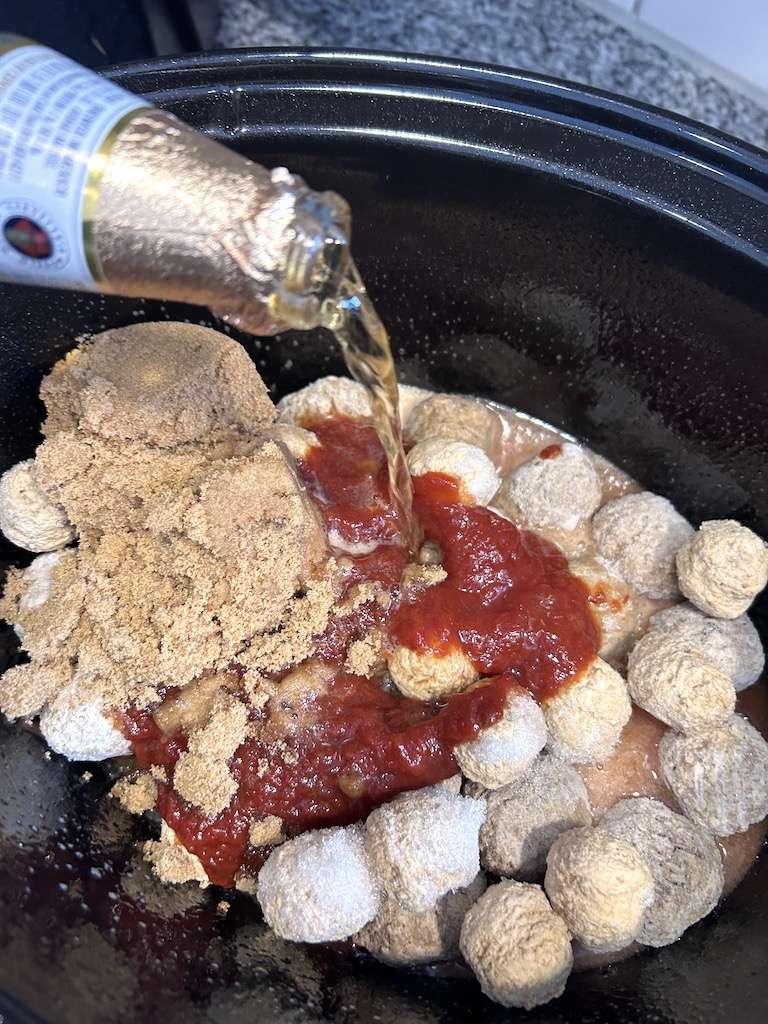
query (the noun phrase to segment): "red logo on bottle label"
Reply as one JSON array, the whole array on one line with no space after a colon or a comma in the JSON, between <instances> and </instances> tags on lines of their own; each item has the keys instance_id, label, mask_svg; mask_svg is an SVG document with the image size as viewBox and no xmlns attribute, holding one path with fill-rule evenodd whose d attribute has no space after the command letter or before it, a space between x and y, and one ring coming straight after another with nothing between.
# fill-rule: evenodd
<instances>
[{"instance_id":1,"label":"red logo on bottle label","mask_svg":"<svg viewBox=\"0 0 768 1024\"><path fill-rule=\"evenodd\" d=\"M25 256L37 260L49 259L53 252L53 246L51 238L47 231L35 221L30 218L21 216L7 218L2 229L4 238L10 246Z\"/></svg>"}]
</instances>

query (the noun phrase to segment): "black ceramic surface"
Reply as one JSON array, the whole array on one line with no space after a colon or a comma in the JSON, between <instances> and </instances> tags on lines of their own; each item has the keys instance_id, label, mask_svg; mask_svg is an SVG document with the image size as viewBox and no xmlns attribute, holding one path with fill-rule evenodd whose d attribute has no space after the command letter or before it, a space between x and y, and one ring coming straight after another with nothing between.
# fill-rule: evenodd
<instances>
[{"instance_id":1,"label":"black ceramic surface","mask_svg":"<svg viewBox=\"0 0 768 1024\"><path fill-rule=\"evenodd\" d=\"M286 163L317 187L333 187L347 196L355 213L354 252L392 335L406 381L482 395L520 407L576 434L675 502L690 518L732 516L768 533L768 437L764 426L768 380L768 158L708 129L565 84L487 68L369 54L240 52L118 68L113 77L266 164ZM571 979L565 998L525 1015L483 1001L473 983L392 971L348 951L291 946L269 934L250 900L238 895L226 917L215 911L221 893L164 889L147 877L132 846L147 831L106 798L109 771L45 759L37 738L5 726L0 741L0 1010L6 1021L105 1022L337 1022L341 1024L453 1024L479 1019L494 1021L687 1024L765 1021L768 1004L768 865L764 857L723 908L671 947ZM212 324L200 310L0 286L0 469L34 453L41 413L36 394L41 376L79 335L140 320L187 316ZM327 334L245 342L276 394L341 367Z\"/></svg>"}]
</instances>

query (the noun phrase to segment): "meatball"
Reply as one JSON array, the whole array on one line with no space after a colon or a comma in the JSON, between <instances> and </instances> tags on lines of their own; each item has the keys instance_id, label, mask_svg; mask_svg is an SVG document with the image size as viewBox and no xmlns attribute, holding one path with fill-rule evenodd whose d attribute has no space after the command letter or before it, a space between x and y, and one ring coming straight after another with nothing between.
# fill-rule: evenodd
<instances>
[{"instance_id":1,"label":"meatball","mask_svg":"<svg viewBox=\"0 0 768 1024\"><path fill-rule=\"evenodd\" d=\"M570 561L569 568L571 573L581 579L589 591L588 599L592 612L598 620L601 630L601 646L598 653L601 658L613 664L622 659L631 643L638 625L638 610L636 596L630 587L598 559L586 556Z\"/></svg>"},{"instance_id":2,"label":"meatball","mask_svg":"<svg viewBox=\"0 0 768 1024\"><path fill-rule=\"evenodd\" d=\"M455 395L439 394L430 397L416 405L404 420L404 435L410 443L418 443L434 438L445 438L479 447L490 457L498 448L503 434L503 424L500 416L492 408L480 401Z\"/></svg>"},{"instance_id":3,"label":"meatball","mask_svg":"<svg viewBox=\"0 0 768 1024\"><path fill-rule=\"evenodd\" d=\"M545 745L547 738L547 730L544 716L538 704L526 691L514 690L507 696L503 718L495 724L483 730L476 739L455 746L454 755L464 776L488 789L497 789L511 782L525 772Z\"/></svg>"},{"instance_id":4,"label":"meatball","mask_svg":"<svg viewBox=\"0 0 768 1024\"><path fill-rule=\"evenodd\" d=\"M647 910L654 898L654 886L650 866L644 857L628 842L599 829L583 827L562 833L554 842L548 854L544 887L553 907L562 917L573 935L588 949L595 952L609 952L621 949L638 937Z\"/></svg>"},{"instance_id":5,"label":"meatball","mask_svg":"<svg viewBox=\"0 0 768 1024\"><path fill-rule=\"evenodd\" d=\"M590 457L581 446L570 442L544 448L544 451L512 472L503 481L495 502L503 512L533 528L572 530L591 517L601 503L600 480Z\"/></svg>"},{"instance_id":6,"label":"meatball","mask_svg":"<svg viewBox=\"0 0 768 1024\"><path fill-rule=\"evenodd\" d=\"M72 761L97 761L128 754L132 751L130 743L116 728L106 712L100 699L86 698L81 694L76 674L71 683L43 710L39 721L40 731L51 749Z\"/></svg>"},{"instance_id":7,"label":"meatball","mask_svg":"<svg viewBox=\"0 0 768 1024\"><path fill-rule=\"evenodd\" d=\"M55 551L37 556L24 571L23 576L25 588L19 600L19 611L27 611L41 606L50 598L53 586L53 573L55 569L61 562L61 555Z\"/></svg>"},{"instance_id":8,"label":"meatball","mask_svg":"<svg viewBox=\"0 0 768 1024\"><path fill-rule=\"evenodd\" d=\"M462 954L476 976L485 995L504 1006L531 1009L561 995L572 968L573 959L570 937L566 924L553 910L540 887L511 880L503 880L486 891L465 916L461 931L460 946Z\"/></svg>"},{"instance_id":9,"label":"meatball","mask_svg":"<svg viewBox=\"0 0 768 1024\"><path fill-rule=\"evenodd\" d=\"M722 894L724 876L721 856L717 844L709 832L676 813L658 800L640 797L621 801L608 811L598 826L613 835L630 843L648 863L654 880L654 898L644 917L637 939L643 944L657 947L667 945L677 940L687 928L711 912Z\"/></svg>"},{"instance_id":10,"label":"meatball","mask_svg":"<svg viewBox=\"0 0 768 1024\"><path fill-rule=\"evenodd\" d=\"M676 561L680 589L693 604L706 614L725 619L735 619L747 610L756 596L768 583L768 547L763 540L747 528L732 520L717 520L703 522L697 533L678 551Z\"/></svg>"},{"instance_id":11,"label":"meatball","mask_svg":"<svg viewBox=\"0 0 768 1024\"><path fill-rule=\"evenodd\" d=\"M404 427L414 409L420 404L426 400L432 397L434 393L428 389L417 386L402 383L398 383L399 404L399 412L401 423Z\"/></svg>"},{"instance_id":12,"label":"meatball","mask_svg":"<svg viewBox=\"0 0 768 1024\"><path fill-rule=\"evenodd\" d=\"M456 649L442 655L418 652L399 645L387 655L388 670L397 688L406 696L421 700L429 700L448 695L463 690L478 678L478 674L473 664L461 650Z\"/></svg>"},{"instance_id":13,"label":"meatball","mask_svg":"<svg viewBox=\"0 0 768 1024\"><path fill-rule=\"evenodd\" d=\"M447 892L469 885L480 871L478 834L485 815L485 806L482 801L438 791L428 795L412 794L374 809L367 819L365 843L376 882L386 896L397 901L404 909L419 912L429 910Z\"/></svg>"},{"instance_id":14,"label":"meatball","mask_svg":"<svg viewBox=\"0 0 768 1024\"><path fill-rule=\"evenodd\" d=\"M391 965L420 964L455 959L459 953L459 935L465 914L486 889L485 877L481 872L469 886L448 893L437 901L434 907L422 912L407 911L394 899L384 899L376 917L354 937L354 942L364 947L377 959Z\"/></svg>"},{"instance_id":15,"label":"meatball","mask_svg":"<svg viewBox=\"0 0 768 1024\"><path fill-rule=\"evenodd\" d=\"M687 817L718 835L725 836L744 831L752 824L760 821L768 815L768 743L746 719L734 714L727 722L704 732L686 736L669 731L661 740L659 752L662 773Z\"/></svg>"},{"instance_id":16,"label":"meatball","mask_svg":"<svg viewBox=\"0 0 768 1024\"><path fill-rule=\"evenodd\" d=\"M525 880L534 880L543 876L546 865L546 856L554 840L564 831L593 823L585 785L575 768L548 754L537 759L523 776L507 786L484 793L487 808L485 821L480 830L480 853L482 866L493 873Z\"/></svg>"},{"instance_id":17,"label":"meatball","mask_svg":"<svg viewBox=\"0 0 768 1024\"><path fill-rule=\"evenodd\" d=\"M691 649L699 652L730 678L737 692L747 688L759 679L765 666L765 656L759 634L748 616L744 615L728 620L708 617L690 604L681 604L657 613L651 620L651 628L655 631L670 631Z\"/></svg>"},{"instance_id":18,"label":"meatball","mask_svg":"<svg viewBox=\"0 0 768 1024\"><path fill-rule=\"evenodd\" d=\"M277 408L280 421L301 426L306 420L336 416L344 416L352 418L361 418L370 417L371 413L368 394L363 385L348 378L330 375L320 378L298 391L285 396L278 403Z\"/></svg>"},{"instance_id":19,"label":"meatball","mask_svg":"<svg viewBox=\"0 0 768 1024\"><path fill-rule=\"evenodd\" d=\"M407 458L408 467L412 476L416 477L431 473L439 473L453 478L458 486L460 500L466 505L487 505L498 489L498 479L494 465L482 449L476 446L446 438L431 438L415 445L409 452Z\"/></svg>"},{"instance_id":20,"label":"meatball","mask_svg":"<svg viewBox=\"0 0 768 1024\"><path fill-rule=\"evenodd\" d=\"M735 705L735 690L731 681L713 662L685 642L675 631L662 631L651 629L636 645L629 655L627 680L630 694L635 703L657 718L681 732L695 732L723 723L732 715Z\"/></svg>"},{"instance_id":21,"label":"meatball","mask_svg":"<svg viewBox=\"0 0 768 1024\"><path fill-rule=\"evenodd\" d=\"M320 446L320 441L313 432L287 422L280 422L270 429L269 435L295 459L299 460L306 459L313 449Z\"/></svg>"},{"instance_id":22,"label":"meatball","mask_svg":"<svg viewBox=\"0 0 768 1024\"><path fill-rule=\"evenodd\" d=\"M631 704L626 685L620 674L600 658L596 658L582 675L564 686L553 696L544 701L543 709L549 734L549 749L563 760L576 763L600 761L610 755L631 715Z\"/></svg>"},{"instance_id":23,"label":"meatball","mask_svg":"<svg viewBox=\"0 0 768 1024\"><path fill-rule=\"evenodd\" d=\"M366 856L361 829L357 825L346 828L337 827L308 832L274 848L258 875L257 898L267 923L281 938L298 942L326 942L344 939L352 935L374 918L378 910L379 898Z\"/></svg>"},{"instance_id":24,"label":"meatball","mask_svg":"<svg viewBox=\"0 0 768 1024\"><path fill-rule=\"evenodd\" d=\"M606 504L593 518L593 535L598 554L614 567L625 580L641 593L649 597L658 599L676 597L678 592L675 568L675 554L693 536L693 529L666 498L647 492L626 495Z\"/></svg>"},{"instance_id":25,"label":"meatball","mask_svg":"<svg viewBox=\"0 0 768 1024\"><path fill-rule=\"evenodd\" d=\"M75 539L76 533L63 508L52 500L35 479L35 461L30 459L17 464L0 476L0 530L10 542L21 548L34 552L51 552L68 544Z\"/></svg>"}]
</instances>

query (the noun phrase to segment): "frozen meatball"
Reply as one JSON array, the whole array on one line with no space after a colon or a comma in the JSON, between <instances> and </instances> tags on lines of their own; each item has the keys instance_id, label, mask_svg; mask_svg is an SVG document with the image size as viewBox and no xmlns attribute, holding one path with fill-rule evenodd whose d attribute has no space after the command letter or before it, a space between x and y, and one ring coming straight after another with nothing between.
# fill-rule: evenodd
<instances>
[{"instance_id":1,"label":"frozen meatball","mask_svg":"<svg viewBox=\"0 0 768 1024\"><path fill-rule=\"evenodd\" d=\"M398 383L399 405L399 411L401 422L404 428L407 421L414 409L421 403L433 396L433 392L424 388L412 385L402 383Z\"/></svg>"},{"instance_id":2,"label":"frozen meatball","mask_svg":"<svg viewBox=\"0 0 768 1024\"><path fill-rule=\"evenodd\" d=\"M383 899L377 917L354 937L354 942L364 947L377 959L392 965L420 964L454 959L459 953L459 935L465 914L486 889L485 877L481 872L469 886L450 892L438 900L434 907L422 912L407 911L394 899Z\"/></svg>"},{"instance_id":3,"label":"frozen meatball","mask_svg":"<svg viewBox=\"0 0 768 1024\"><path fill-rule=\"evenodd\" d=\"M280 400L277 407L280 421L300 425L314 418L324 418L338 416L353 418L361 418L370 417L371 413L368 395L363 385L348 378L335 376L326 376L317 380L300 390L286 396Z\"/></svg>"},{"instance_id":4,"label":"frozen meatball","mask_svg":"<svg viewBox=\"0 0 768 1024\"><path fill-rule=\"evenodd\" d=\"M484 793L487 808L485 821L480 830L480 852L482 865L493 873L525 880L534 880L543 876L549 849L556 838L564 831L593 823L585 784L575 768L551 756L545 755L538 758L523 776L507 786Z\"/></svg>"},{"instance_id":5,"label":"frozen meatball","mask_svg":"<svg viewBox=\"0 0 768 1024\"><path fill-rule=\"evenodd\" d=\"M511 782L525 772L545 745L547 738L547 730L544 716L539 705L526 691L512 690L507 697L503 717L495 724L483 730L476 739L456 746L454 755L464 776L480 784L487 789L497 789Z\"/></svg>"},{"instance_id":6,"label":"frozen meatball","mask_svg":"<svg viewBox=\"0 0 768 1024\"><path fill-rule=\"evenodd\" d=\"M721 896L724 876L721 856L717 845L711 834L657 800L640 797L621 801L608 811L601 821L600 828L631 844L648 863L654 880L654 899L646 912L637 939L643 944L658 947L673 943L692 925L712 911Z\"/></svg>"},{"instance_id":7,"label":"frozen meatball","mask_svg":"<svg viewBox=\"0 0 768 1024\"><path fill-rule=\"evenodd\" d=\"M718 835L725 836L744 831L752 824L760 821L768 815L768 743L748 721L735 714L725 723L707 731L690 735L669 732L662 738L659 751L662 773L684 812L691 820Z\"/></svg>"},{"instance_id":8,"label":"frozen meatball","mask_svg":"<svg viewBox=\"0 0 768 1024\"><path fill-rule=\"evenodd\" d=\"M313 449L320 446L320 442L317 436L312 431L306 430L291 423L277 423L268 434L296 460L306 459Z\"/></svg>"},{"instance_id":9,"label":"frozen meatball","mask_svg":"<svg viewBox=\"0 0 768 1024\"><path fill-rule=\"evenodd\" d=\"M53 573L55 569L61 562L61 554L54 552L38 555L23 572L24 590L19 599L19 611L27 611L41 606L50 598L53 587Z\"/></svg>"},{"instance_id":10,"label":"frozen meatball","mask_svg":"<svg viewBox=\"0 0 768 1024\"><path fill-rule=\"evenodd\" d=\"M544 701L543 708L549 735L549 750L563 760L576 763L601 761L610 755L631 715L631 704L626 685L620 674L600 658L596 658L581 676L565 685L553 696Z\"/></svg>"},{"instance_id":11,"label":"frozen meatball","mask_svg":"<svg viewBox=\"0 0 768 1024\"><path fill-rule=\"evenodd\" d=\"M568 442L546 447L534 458L517 468L505 478L495 502L504 512L534 528L568 530L574 530L595 512L601 502L601 484L591 458L581 446Z\"/></svg>"},{"instance_id":12,"label":"frozen meatball","mask_svg":"<svg viewBox=\"0 0 768 1024\"><path fill-rule=\"evenodd\" d=\"M637 938L642 927L644 917L654 898L653 878L648 862L630 843L598 829L584 827L565 832L555 840L548 854L544 887L553 907L563 918L571 932L587 949L596 952L609 952L621 949Z\"/></svg>"},{"instance_id":13,"label":"frozen meatball","mask_svg":"<svg viewBox=\"0 0 768 1024\"><path fill-rule=\"evenodd\" d=\"M56 752L73 761L96 761L129 754L131 750L130 743L114 726L101 701L95 698L86 698L80 693L76 675L71 683L43 710L39 720L40 730L49 747Z\"/></svg>"},{"instance_id":14,"label":"frozen meatball","mask_svg":"<svg viewBox=\"0 0 768 1024\"><path fill-rule=\"evenodd\" d=\"M413 444L436 438L445 438L481 448L487 455L492 456L499 446L503 430L502 418L487 405L477 400L454 395L439 394L428 398L415 406L404 422L405 438Z\"/></svg>"},{"instance_id":15,"label":"frozen meatball","mask_svg":"<svg viewBox=\"0 0 768 1024\"><path fill-rule=\"evenodd\" d=\"M677 605L656 614L651 618L651 628L655 631L670 631L691 649L699 652L730 678L737 692L747 688L759 679L765 666L765 655L759 634L748 616L742 615L734 619L727 620L708 617L688 603Z\"/></svg>"},{"instance_id":16,"label":"frozen meatball","mask_svg":"<svg viewBox=\"0 0 768 1024\"><path fill-rule=\"evenodd\" d=\"M376 881L386 896L397 901L404 909L419 912L429 910L446 893L470 884L480 871L478 834L485 815L485 806L482 801L453 795L446 791L426 796L415 794L381 806L369 815L366 826L366 846Z\"/></svg>"},{"instance_id":17,"label":"frozen meatball","mask_svg":"<svg viewBox=\"0 0 768 1024\"><path fill-rule=\"evenodd\" d=\"M610 663L615 663L622 659L631 643L638 625L638 608L636 596L627 583L596 558L586 556L570 561L569 568L571 573L581 579L589 591L588 599L590 607L601 627L601 646L598 652L599 656Z\"/></svg>"},{"instance_id":18,"label":"frozen meatball","mask_svg":"<svg viewBox=\"0 0 768 1024\"><path fill-rule=\"evenodd\" d=\"M610 502L597 512L593 520L593 535L598 554L617 570L621 576L639 592L649 597L657 599L676 597L678 593L675 565L676 552L693 536L693 529L666 498L647 492L626 495Z\"/></svg>"},{"instance_id":19,"label":"frozen meatball","mask_svg":"<svg viewBox=\"0 0 768 1024\"><path fill-rule=\"evenodd\" d=\"M358 931L375 917L380 902L367 860L360 828L353 826L346 828L335 827L304 833L274 849L259 872L257 887L257 897L266 921L279 937L296 942L327 942L345 939Z\"/></svg>"},{"instance_id":20,"label":"frozen meatball","mask_svg":"<svg viewBox=\"0 0 768 1024\"><path fill-rule=\"evenodd\" d=\"M412 476L417 477L430 473L442 474L453 478L458 485L460 501L468 505L487 505L498 489L498 478L494 465L482 449L477 446L445 438L432 438L415 445L409 452L407 458L408 467Z\"/></svg>"},{"instance_id":21,"label":"frozen meatball","mask_svg":"<svg viewBox=\"0 0 768 1024\"><path fill-rule=\"evenodd\" d=\"M63 508L49 497L36 480L34 460L30 459L17 464L0 476L0 530L10 542L21 548L34 552L50 552L69 544L75 537L75 531Z\"/></svg>"},{"instance_id":22,"label":"frozen meatball","mask_svg":"<svg viewBox=\"0 0 768 1024\"><path fill-rule=\"evenodd\" d=\"M566 924L554 911L540 887L510 880L504 880L487 890L467 913L461 930L460 945L462 954L476 976L485 995L504 1006L531 1009L561 995L572 968L573 959L570 936Z\"/></svg>"},{"instance_id":23,"label":"frozen meatball","mask_svg":"<svg viewBox=\"0 0 768 1024\"><path fill-rule=\"evenodd\" d=\"M731 681L714 663L696 649L689 647L684 638L675 632L650 629L629 654L627 680L630 694L635 703L657 718L681 732L696 732L724 722L732 715L735 705L735 690Z\"/></svg>"},{"instance_id":24,"label":"frozen meatball","mask_svg":"<svg viewBox=\"0 0 768 1024\"><path fill-rule=\"evenodd\" d=\"M387 656L388 669L393 680L399 691L406 696L421 700L428 700L458 692L464 689L478 678L478 674L473 664L460 649L452 650L443 655L435 655L424 652L420 652L398 645Z\"/></svg>"},{"instance_id":25,"label":"frozen meatball","mask_svg":"<svg viewBox=\"0 0 768 1024\"><path fill-rule=\"evenodd\" d=\"M704 521L696 534L678 551L676 561L680 589L693 604L706 614L725 619L735 619L746 611L756 596L768 583L768 547L763 540L749 529L732 520Z\"/></svg>"}]
</instances>

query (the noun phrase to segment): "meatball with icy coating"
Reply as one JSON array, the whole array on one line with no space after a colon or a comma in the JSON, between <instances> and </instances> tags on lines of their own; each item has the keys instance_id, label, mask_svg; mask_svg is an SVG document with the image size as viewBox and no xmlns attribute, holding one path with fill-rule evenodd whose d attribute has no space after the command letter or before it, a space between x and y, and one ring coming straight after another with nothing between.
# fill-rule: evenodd
<instances>
[{"instance_id":1,"label":"meatball with icy coating","mask_svg":"<svg viewBox=\"0 0 768 1024\"><path fill-rule=\"evenodd\" d=\"M407 456L408 469L414 478L430 473L440 474L453 478L458 486L460 502L467 505L488 505L498 488L498 479L495 467L483 450L477 446L445 438L432 438L415 444Z\"/></svg>"},{"instance_id":2,"label":"meatball with icy coating","mask_svg":"<svg viewBox=\"0 0 768 1024\"><path fill-rule=\"evenodd\" d=\"M663 775L686 816L696 823L720 836L726 836L745 831L751 825L768 816L768 743L747 720L735 714L727 722L712 729L691 735L667 732L662 739L658 750Z\"/></svg>"},{"instance_id":3,"label":"meatball with icy coating","mask_svg":"<svg viewBox=\"0 0 768 1024\"><path fill-rule=\"evenodd\" d=\"M486 819L480 830L480 855L483 868L496 874L531 881L543 877L547 854L553 842L564 831L593 823L585 784L575 768L550 755L543 755L536 760L524 775L514 782L497 790L481 792L486 801ZM471 792L474 796L477 791L473 786Z\"/></svg>"},{"instance_id":4,"label":"meatball with icy coating","mask_svg":"<svg viewBox=\"0 0 768 1024\"><path fill-rule=\"evenodd\" d=\"M444 438L480 447L489 457L498 449L503 431L503 424L500 416L492 408L477 400L455 395L439 394L428 398L414 407L404 422L404 436L411 443L418 443L435 438Z\"/></svg>"},{"instance_id":5,"label":"meatball with icy coating","mask_svg":"<svg viewBox=\"0 0 768 1024\"><path fill-rule=\"evenodd\" d=\"M50 552L69 544L76 536L75 529L69 521L64 509L50 498L36 480L34 460L30 459L18 463L5 472L0 479L0 530L9 541L19 547L32 552Z\"/></svg>"},{"instance_id":6,"label":"meatball with icy coating","mask_svg":"<svg viewBox=\"0 0 768 1024\"><path fill-rule=\"evenodd\" d=\"M547 730L544 716L539 705L525 690L511 690L507 697L503 716L498 722L483 730L476 739L456 746L454 755L464 776L490 790L495 790L510 783L525 772L545 745L547 738Z\"/></svg>"},{"instance_id":7,"label":"meatball with icy coating","mask_svg":"<svg viewBox=\"0 0 768 1024\"><path fill-rule=\"evenodd\" d=\"M279 422L270 429L269 435L291 455L296 460L306 459L314 448L320 447L320 442L317 436L313 432L289 423Z\"/></svg>"},{"instance_id":8,"label":"meatball with icy coating","mask_svg":"<svg viewBox=\"0 0 768 1024\"><path fill-rule=\"evenodd\" d=\"M650 866L644 857L628 842L599 829L584 827L565 832L555 840L548 854L544 887L553 907L563 918L572 934L588 949L595 952L612 952L623 948L638 937L647 910L653 902L654 886Z\"/></svg>"},{"instance_id":9,"label":"meatball with icy coating","mask_svg":"<svg viewBox=\"0 0 768 1024\"><path fill-rule=\"evenodd\" d=\"M301 426L304 421L317 417L342 416L352 418L360 418L369 417L371 413L368 395L363 385L349 378L330 375L318 379L298 391L285 396L278 402L277 408L280 421Z\"/></svg>"},{"instance_id":10,"label":"meatball with icy coating","mask_svg":"<svg viewBox=\"0 0 768 1024\"><path fill-rule=\"evenodd\" d=\"M41 713L39 723L41 733L50 748L70 760L77 761L98 761L131 753L131 746L127 739L118 731L106 713L103 703L97 698L86 698L80 691L76 675L71 682Z\"/></svg>"},{"instance_id":11,"label":"meatball with icy coating","mask_svg":"<svg viewBox=\"0 0 768 1024\"><path fill-rule=\"evenodd\" d=\"M535 529L573 530L592 516L600 504L602 491L599 477L590 457L582 447L569 441L543 449L541 453L506 476L495 500L503 512Z\"/></svg>"},{"instance_id":12,"label":"meatball with icy coating","mask_svg":"<svg viewBox=\"0 0 768 1024\"><path fill-rule=\"evenodd\" d=\"M623 496L607 504L595 514L593 521L593 535L598 554L617 570L622 577L639 592L653 599L673 598L679 594L675 569L675 557L678 551L693 535L693 529L667 499L648 491Z\"/></svg>"},{"instance_id":13,"label":"meatball with icy coating","mask_svg":"<svg viewBox=\"0 0 768 1024\"><path fill-rule=\"evenodd\" d=\"M480 871L478 834L486 812L483 801L436 791L431 796L407 796L374 809L367 819L365 843L376 883L388 898L396 900L404 909L417 912L429 910L446 893L469 885Z\"/></svg>"},{"instance_id":14,"label":"meatball with icy coating","mask_svg":"<svg viewBox=\"0 0 768 1024\"><path fill-rule=\"evenodd\" d=\"M633 639L638 623L637 599L631 588L597 558L585 556L569 562L570 573L581 579L589 591L588 599L590 607L601 627L601 644L598 655L613 665L622 660Z\"/></svg>"},{"instance_id":15,"label":"meatball with icy coating","mask_svg":"<svg viewBox=\"0 0 768 1024\"><path fill-rule=\"evenodd\" d=\"M465 916L460 939L461 952L476 976L485 995L503 1006L530 1009L556 998L562 994L573 963L571 941L567 926L553 909L539 886L504 879L486 891Z\"/></svg>"},{"instance_id":16,"label":"meatball with icy coating","mask_svg":"<svg viewBox=\"0 0 768 1024\"><path fill-rule=\"evenodd\" d=\"M600 658L596 658L580 677L566 684L542 705L549 734L548 749L563 760L574 763L583 763L599 761L611 755L631 714L631 703L625 682L619 673Z\"/></svg>"},{"instance_id":17,"label":"meatball with icy coating","mask_svg":"<svg viewBox=\"0 0 768 1024\"><path fill-rule=\"evenodd\" d=\"M267 923L279 937L290 941L315 943L342 940L354 934L374 918L378 910L379 898L366 856L361 829L357 826L329 828L305 833L274 849L259 872L257 887L257 898Z\"/></svg>"},{"instance_id":18,"label":"meatball with icy coating","mask_svg":"<svg viewBox=\"0 0 768 1024\"><path fill-rule=\"evenodd\" d=\"M402 383L398 383L399 411L401 423L404 427L414 409L423 402L431 398L434 394L431 390L417 386Z\"/></svg>"},{"instance_id":19,"label":"meatball with icy coating","mask_svg":"<svg viewBox=\"0 0 768 1024\"><path fill-rule=\"evenodd\" d=\"M481 872L469 886L448 893L437 901L434 907L422 912L407 911L394 899L384 899L376 917L355 936L353 941L368 950L376 959L391 965L407 965L431 963L454 959L459 953L459 936L465 914L486 889L485 877Z\"/></svg>"},{"instance_id":20,"label":"meatball with icy coating","mask_svg":"<svg viewBox=\"0 0 768 1024\"><path fill-rule=\"evenodd\" d=\"M711 912L722 894L724 878L722 860L717 844L709 832L676 813L659 800L639 797L621 801L608 811L600 821L599 828L630 843L648 862L654 881L654 898L644 916L637 938L643 944L655 947L667 945L677 940L688 928Z\"/></svg>"},{"instance_id":21,"label":"meatball with icy coating","mask_svg":"<svg viewBox=\"0 0 768 1024\"><path fill-rule=\"evenodd\" d=\"M671 631L691 649L699 652L730 678L737 692L750 686L759 679L765 666L765 655L758 631L747 614L728 620L709 617L688 603L671 607L655 614L651 620L651 629L655 631Z\"/></svg>"},{"instance_id":22,"label":"meatball with icy coating","mask_svg":"<svg viewBox=\"0 0 768 1024\"><path fill-rule=\"evenodd\" d=\"M715 520L702 523L696 534L678 551L676 561L680 589L693 604L708 615L725 619L734 619L745 613L756 596L768 584L768 545L752 531L733 520Z\"/></svg>"},{"instance_id":23,"label":"meatball with icy coating","mask_svg":"<svg viewBox=\"0 0 768 1024\"><path fill-rule=\"evenodd\" d=\"M455 693L465 689L479 677L477 671L467 656L459 649L452 650L443 655L414 651L398 644L387 656L387 665L393 681L400 692L409 697L420 700L430 700Z\"/></svg>"},{"instance_id":24,"label":"meatball with icy coating","mask_svg":"<svg viewBox=\"0 0 768 1024\"><path fill-rule=\"evenodd\" d=\"M673 631L662 631L651 629L635 646L629 655L627 679L630 695L637 705L678 731L688 733L710 728L728 720L734 711L736 694L731 680L711 661L694 648L690 648L685 639Z\"/></svg>"}]
</instances>

